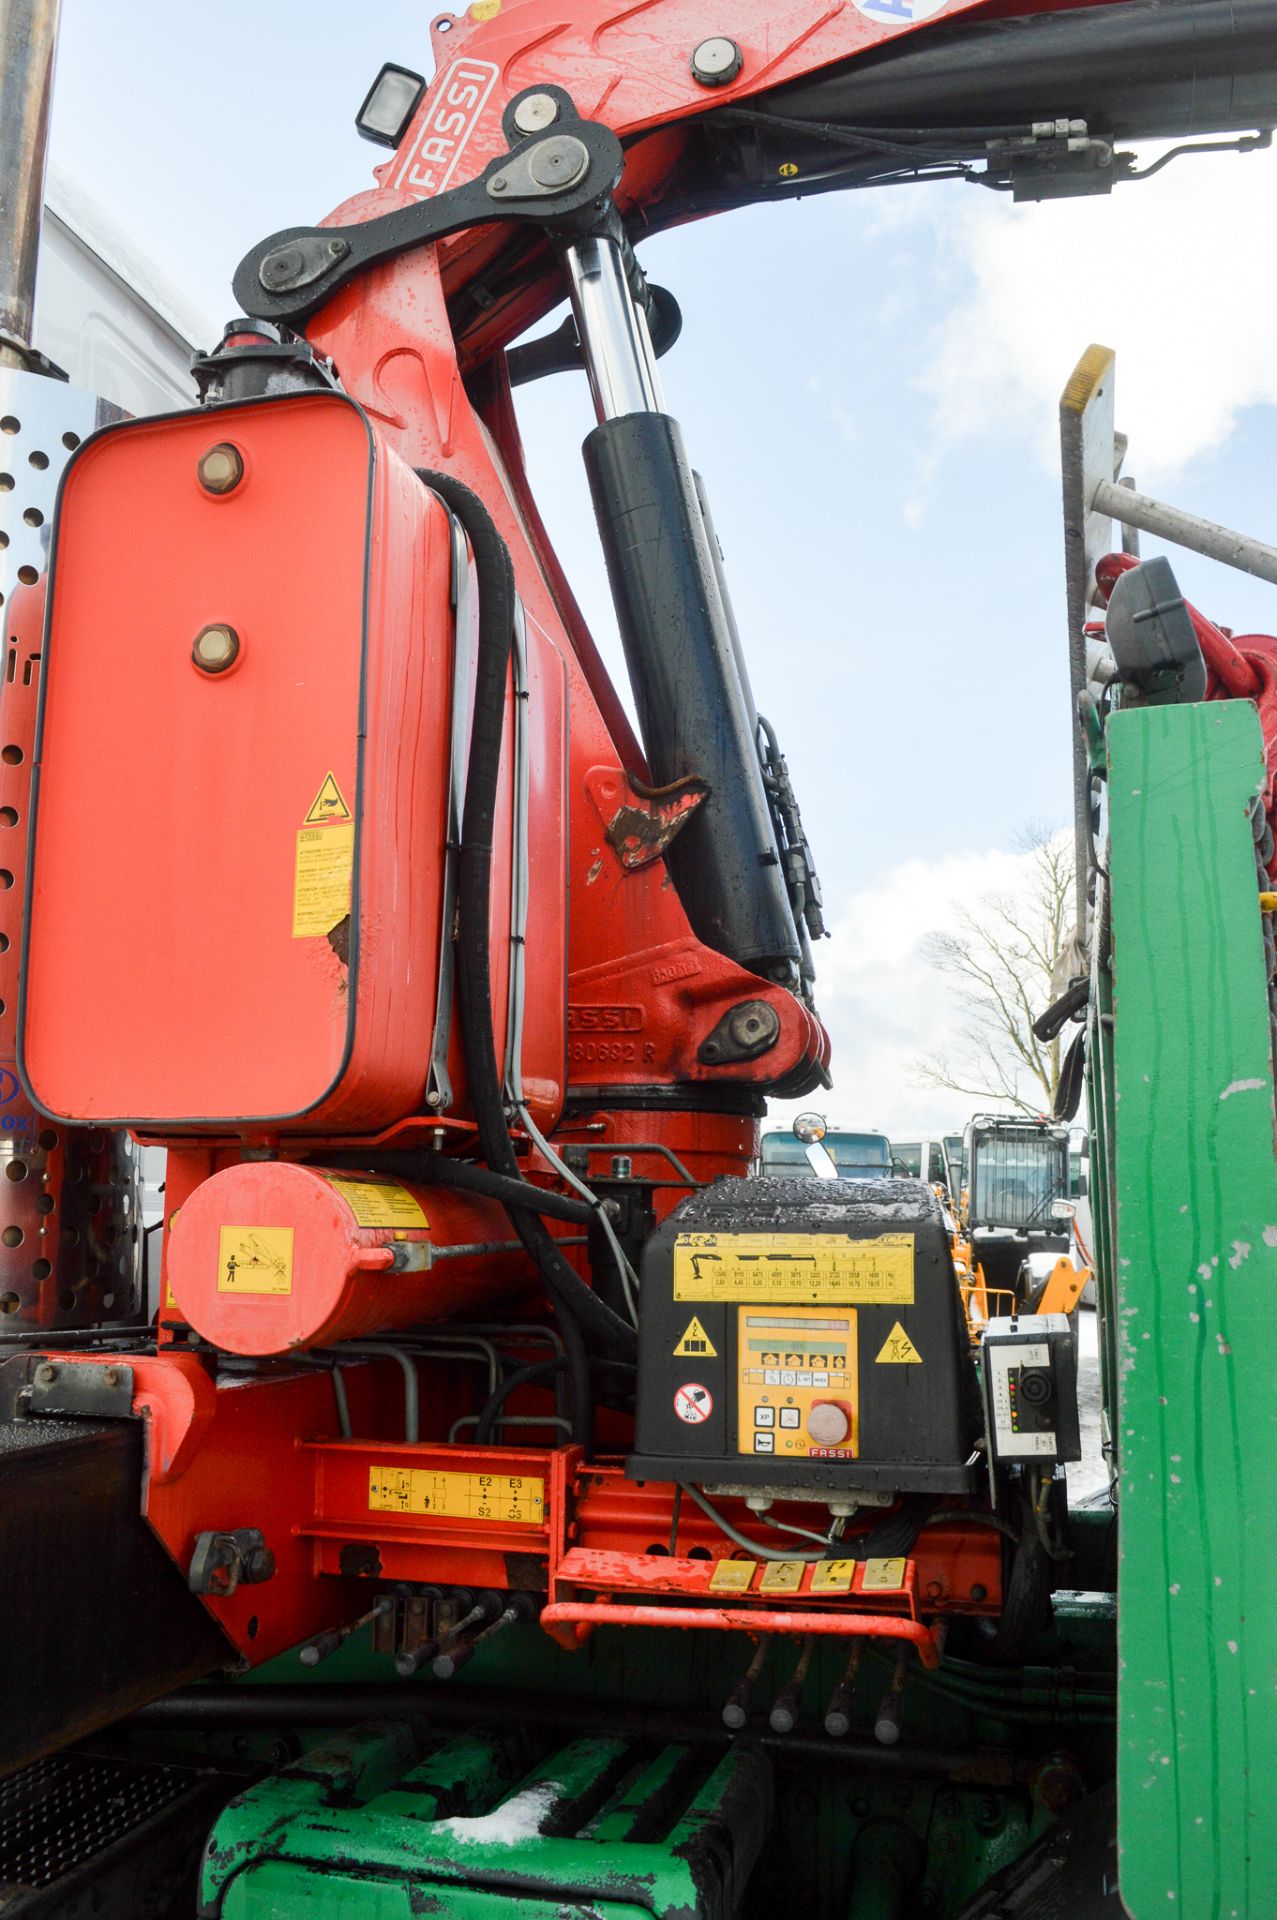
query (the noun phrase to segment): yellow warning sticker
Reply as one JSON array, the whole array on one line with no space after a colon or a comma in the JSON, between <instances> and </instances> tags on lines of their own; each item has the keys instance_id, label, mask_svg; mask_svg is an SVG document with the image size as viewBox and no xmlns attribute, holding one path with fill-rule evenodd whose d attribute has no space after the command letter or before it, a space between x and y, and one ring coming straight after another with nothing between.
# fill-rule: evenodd
<instances>
[{"instance_id":1,"label":"yellow warning sticker","mask_svg":"<svg viewBox=\"0 0 1277 1920\"><path fill-rule=\"evenodd\" d=\"M354 824L350 823L328 827L304 827L297 833L292 932L293 939L327 935L350 913L354 851Z\"/></svg>"},{"instance_id":2,"label":"yellow warning sticker","mask_svg":"<svg viewBox=\"0 0 1277 1920\"><path fill-rule=\"evenodd\" d=\"M369 1467L368 1510L524 1525L541 1525L544 1519L545 1485L543 1478L520 1475L457 1472L397 1467L388 1464Z\"/></svg>"},{"instance_id":3,"label":"yellow warning sticker","mask_svg":"<svg viewBox=\"0 0 1277 1920\"><path fill-rule=\"evenodd\" d=\"M876 1364L922 1364L922 1357L912 1340L899 1321L897 1321L876 1357Z\"/></svg>"},{"instance_id":4,"label":"yellow warning sticker","mask_svg":"<svg viewBox=\"0 0 1277 1920\"><path fill-rule=\"evenodd\" d=\"M365 1228L394 1228L423 1229L430 1224L417 1199L398 1182L363 1180L325 1173L324 1178L338 1192L349 1207L357 1224Z\"/></svg>"},{"instance_id":5,"label":"yellow warning sticker","mask_svg":"<svg viewBox=\"0 0 1277 1920\"><path fill-rule=\"evenodd\" d=\"M757 1569L757 1562L746 1559L721 1559L716 1564L710 1578L709 1590L713 1592L744 1592L749 1590Z\"/></svg>"},{"instance_id":6,"label":"yellow warning sticker","mask_svg":"<svg viewBox=\"0 0 1277 1920\"><path fill-rule=\"evenodd\" d=\"M248 1295L287 1295L292 1293L293 1250L294 1234L293 1228L222 1226L219 1236L218 1292Z\"/></svg>"},{"instance_id":7,"label":"yellow warning sticker","mask_svg":"<svg viewBox=\"0 0 1277 1920\"><path fill-rule=\"evenodd\" d=\"M333 773L329 771L304 818L303 824L308 826L350 822L353 818Z\"/></svg>"},{"instance_id":8,"label":"yellow warning sticker","mask_svg":"<svg viewBox=\"0 0 1277 1920\"><path fill-rule=\"evenodd\" d=\"M852 1559L817 1562L814 1568L810 1589L811 1594L848 1592L851 1588L857 1563Z\"/></svg>"},{"instance_id":9,"label":"yellow warning sticker","mask_svg":"<svg viewBox=\"0 0 1277 1920\"><path fill-rule=\"evenodd\" d=\"M801 1585L804 1568L803 1561L794 1560L768 1563L765 1567L758 1589L760 1593L790 1593L798 1591Z\"/></svg>"},{"instance_id":10,"label":"yellow warning sticker","mask_svg":"<svg viewBox=\"0 0 1277 1920\"><path fill-rule=\"evenodd\" d=\"M907 1563L905 1557L895 1558L869 1558L864 1563L864 1574L861 1590L865 1592L873 1591L882 1592L903 1590L905 1583Z\"/></svg>"},{"instance_id":11,"label":"yellow warning sticker","mask_svg":"<svg viewBox=\"0 0 1277 1920\"><path fill-rule=\"evenodd\" d=\"M906 1233L882 1235L872 1239L854 1239L844 1234L730 1233L686 1233L678 1235L674 1251L674 1299L682 1301L835 1301L845 1304L912 1305L914 1298L914 1235Z\"/></svg>"},{"instance_id":12,"label":"yellow warning sticker","mask_svg":"<svg viewBox=\"0 0 1277 1920\"><path fill-rule=\"evenodd\" d=\"M710 1340L698 1317L693 1316L673 1350L674 1357L685 1357L698 1356L717 1357L717 1350Z\"/></svg>"}]
</instances>

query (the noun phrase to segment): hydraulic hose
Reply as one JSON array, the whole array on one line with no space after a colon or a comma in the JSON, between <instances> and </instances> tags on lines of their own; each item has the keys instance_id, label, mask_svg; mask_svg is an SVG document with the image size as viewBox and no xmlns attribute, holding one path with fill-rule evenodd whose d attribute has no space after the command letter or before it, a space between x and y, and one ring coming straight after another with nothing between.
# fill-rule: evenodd
<instances>
[{"instance_id":1,"label":"hydraulic hose","mask_svg":"<svg viewBox=\"0 0 1277 1920\"><path fill-rule=\"evenodd\" d=\"M419 477L455 513L470 541L479 582L478 654L465 801L458 858L458 994L462 1043L474 1116L483 1153L493 1171L520 1182L520 1170L506 1121L493 1033L490 934L492 848L515 609L514 572L509 550L481 499L453 476L418 468ZM587 1341L598 1352L631 1359L635 1350L634 1334L589 1288L558 1249L542 1220L519 1205L507 1208L514 1230L535 1262L550 1293L566 1353L571 1384L573 1437L589 1454L592 1437L592 1398Z\"/></svg>"},{"instance_id":2,"label":"hydraulic hose","mask_svg":"<svg viewBox=\"0 0 1277 1920\"><path fill-rule=\"evenodd\" d=\"M508 1398L520 1387L539 1381L549 1381L563 1369L566 1361L557 1359L523 1365L511 1372L491 1396L480 1414L474 1437L475 1446L486 1446L490 1444L493 1429Z\"/></svg>"}]
</instances>

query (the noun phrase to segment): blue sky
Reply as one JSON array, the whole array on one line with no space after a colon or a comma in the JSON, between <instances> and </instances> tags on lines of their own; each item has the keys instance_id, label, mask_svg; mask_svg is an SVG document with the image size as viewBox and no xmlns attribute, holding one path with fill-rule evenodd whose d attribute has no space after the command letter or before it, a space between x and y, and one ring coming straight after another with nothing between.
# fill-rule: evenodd
<instances>
[{"instance_id":1,"label":"blue sky","mask_svg":"<svg viewBox=\"0 0 1277 1920\"><path fill-rule=\"evenodd\" d=\"M657 237L641 251L647 270L680 298L684 336L663 365L666 394L710 490L759 705L780 729L839 933L824 953L844 1119L911 1127L952 1118L905 1084L908 1058L935 1045L946 1003L916 959L916 943L952 899L1003 883L1023 823L1068 819L1070 745L1054 405L1074 361L1092 338L1118 348L1118 411L1139 485L1270 540L1276 537L1277 356L1271 350L1277 267L1256 237L1272 230L1277 155L1187 160L1109 200L1023 208L959 182L757 208ZM358 10L335 1L216 17L183 0L133 0L105 16L99 0L65 0L51 154L217 324L230 315L229 276L247 246L279 226L316 219L366 184L381 153L354 136L352 115L383 58L428 69L427 10L397 0ZM520 399L533 478L571 578L607 650L612 623L577 448L593 419L583 377L557 376ZM1176 559L1183 587L1215 617L1239 630L1277 625L1277 593L1202 562Z\"/></svg>"}]
</instances>

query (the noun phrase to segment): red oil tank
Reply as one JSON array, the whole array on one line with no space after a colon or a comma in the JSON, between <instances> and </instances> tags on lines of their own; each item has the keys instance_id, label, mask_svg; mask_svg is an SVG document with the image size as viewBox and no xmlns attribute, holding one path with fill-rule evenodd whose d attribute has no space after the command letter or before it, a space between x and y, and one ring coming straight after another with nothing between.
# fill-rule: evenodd
<instances>
[{"instance_id":1,"label":"red oil tank","mask_svg":"<svg viewBox=\"0 0 1277 1920\"><path fill-rule=\"evenodd\" d=\"M215 1173L184 1202L169 1231L167 1277L176 1307L203 1338L222 1350L249 1355L272 1355L439 1320L510 1292L530 1270L502 1209L493 1202L451 1190L413 1188L379 1174L339 1172L284 1162L249 1162Z\"/></svg>"},{"instance_id":2,"label":"red oil tank","mask_svg":"<svg viewBox=\"0 0 1277 1920\"><path fill-rule=\"evenodd\" d=\"M321 391L113 426L86 442L68 467L55 528L43 702L33 802L34 855L25 952L20 1070L42 1108L71 1120L128 1123L143 1132L374 1134L422 1111L428 1065L449 1000L438 993L454 701L453 545L447 512L347 397ZM510 827L494 868L494 947L498 992L510 936ZM562 1089L562 1033L556 1057L524 1063L553 1118ZM126 935L119 922L121 864L135 875ZM462 666L460 748L464 756L466 668Z\"/></svg>"}]
</instances>

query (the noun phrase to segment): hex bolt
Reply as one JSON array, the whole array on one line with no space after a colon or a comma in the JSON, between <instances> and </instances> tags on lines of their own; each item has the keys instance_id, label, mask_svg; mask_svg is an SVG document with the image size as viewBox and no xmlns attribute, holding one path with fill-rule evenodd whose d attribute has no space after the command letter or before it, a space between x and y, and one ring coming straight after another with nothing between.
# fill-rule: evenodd
<instances>
[{"instance_id":1,"label":"hex bolt","mask_svg":"<svg viewBox=\"0 0 1277 1920\"><path fill-rule=\"evenodd\" d=\"M36 1384L47 1386L54 1384L59 1376L57 1366L45 1361L37 1367L34 1377Z\"/></svg>"}]
</instances>

